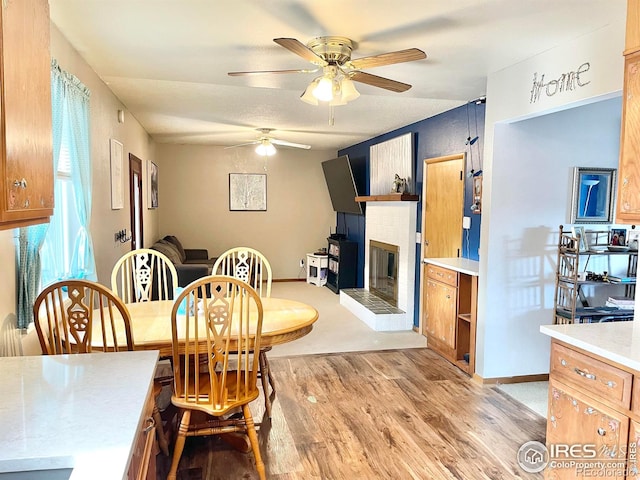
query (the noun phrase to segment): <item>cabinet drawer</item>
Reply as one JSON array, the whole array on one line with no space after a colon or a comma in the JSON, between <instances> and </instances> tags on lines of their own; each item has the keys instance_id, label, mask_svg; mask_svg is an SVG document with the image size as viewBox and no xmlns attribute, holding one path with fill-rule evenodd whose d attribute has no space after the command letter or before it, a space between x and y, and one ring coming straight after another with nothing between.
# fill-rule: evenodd
<instances>
[{"instance_id":1,"label":"cabinet drawer","mask_svg":"<svg viewBox=\"0 0 640 480\"><path fill-rule=\"evenodd\" d=\"M640 417L640 375L635 375L634 380L632 392L632 404L631 409L634 413Z\"/></svg>"},{"instance_id":2,"label":"cabinet drawer","mask_svg":"<svg viewBox=\"0 0 640 480\"><path fill-rule=\"evenodd\" d=\"M428 277L440 282L456 287L458 286L458 273L454 271L444 268L430 264L427 264L427 273Z\"/></svg>"},{"instance_id":3,"label":"cabinet drawer","mask_svg":"<svg viewBox=\"0 0 640 480\"><path fill-rule=\"evenodd\" d=\"M319 268L323 266L326 266L327 262L327 257L322 258L313 256L308 256L307 259L308 265L311 266L317 267Z\"/></svg>"},{"instance_id":4,"label":"cabinet drawer","mask_svg":"<svg viewBox=\"0 0 640 480\"><path fill-rule=\"evenodd\" d=\"M551 354L551 375L587 391L614 405L629 409L631 401L632 375L629 373L583 354L553 342Z\"/></svg>"}]
</instances>

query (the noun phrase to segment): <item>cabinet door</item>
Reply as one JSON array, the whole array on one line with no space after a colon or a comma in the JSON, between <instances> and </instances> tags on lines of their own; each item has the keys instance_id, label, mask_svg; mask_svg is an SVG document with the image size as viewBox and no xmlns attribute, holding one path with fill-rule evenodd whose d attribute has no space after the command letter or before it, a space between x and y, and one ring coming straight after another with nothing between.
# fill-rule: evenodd
<instances>
[{"instance_id":1,"label":"cabinet door","mask_svg":"<svg viewBox=\"0 0 640 480\"><path fill-rule=\"evenodd\" d=\"M591 462L602 461L610 465L615 462L620 464L620 468L611 468L612 474L605 477L623 480L629 429L629 418L576 391L552 377L549 386L549 409L546 439L547 447L574 446L573 454L556 450L556 455L551 455L550 462ZM573 479L587 476L588 471L579 476L575 466L560 469L550 464L545 471L545 479Z\"/></svg>"},{"instance_id":2,"label":"cabinet door","mask_svg":"<svg viewBox=\"0 0 640 480\"><path fill-rule=\"evenodd\" d=\"M2 75L4 80L2 113L4 124L4 136L1 148L4 178L0 216L0 223L17 225L47 221L53 210L53 177L49 33L49 5L47 0L21 0L2 3ZM32 219L41 219L36 222Z\"/></svg>"},{"instance_id":3,"label":"cabinet door","mask_svg":"<svg viewBox=\"0 0 640 480\"><path fill-rule=\"evenodd\" d=\"M427 331L429 335L453 349L455 345L456 307L456 301L457 289L448 285L428 279L427 282L427 298L426 302L427 316Z\"/></svg>"},{"instance_id":4,"label":"cabinet door","mask_svg":"<svg viewBox=\"0 0 640 480\"><path fill-rule=\"evenodd\" d=\"M633 223L640 220L640 196L638 192L640 188L640 145L640 52L625 57L622 128L618 181L617 212L616 219L621 223Z\"/></svg>"}]
</instances>

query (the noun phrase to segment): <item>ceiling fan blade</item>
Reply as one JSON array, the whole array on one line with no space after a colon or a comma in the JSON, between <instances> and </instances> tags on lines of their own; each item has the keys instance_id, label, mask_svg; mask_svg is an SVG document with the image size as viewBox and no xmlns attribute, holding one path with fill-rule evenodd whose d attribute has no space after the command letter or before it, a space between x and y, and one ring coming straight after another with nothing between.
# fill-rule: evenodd
<instances>
[{"instance_id":1,"label":"ceiling fan blade","mask_svg":"<svg viewBox=\"0 0 640 480\"><path fill-rule=\"evenodd\" d=\"M320 69L293 69L291 70L284 70L262 71L248 71L232 72L228 72L228 76L248 76L252 75L275 74L280 74L303 73L315 73Z\"/></svg>"},{"instance_id":2,"label":"ceiling fan blade","mask_svg":"<svg viewBox=\"0 0 640 480\"><path fill-rule=\"evenodd\" d=\"M305 45L296 39L292 38L277 38L273 41L278 44L303 58L308 61L315 64L322 66L326 66L327 62L323 58L319 56Z\"/></svg>"},{"instance_id":3,"label":"ceiling fan blade","mask_svg":"<svg viewBox=\"0 0 640 480\"><path fill-rule=\"evenodd\" d=\"M399 63L414 61L424 59L426 58L426 54L422 50L415 48L409 49L372 56L355 59L348 62L348 65L357 69L364 69Z\"/></svg>"},{"instance_id":4,"label":"ceiling fan blade","mask_svg":"<svg viewBox=\"0 0 640 480\"><path fill-rule=\"evenodd\" d=\"M297 148L305 149L309 149L312 147L309 145L301 144L275 139L269 139L272 144L290 147Z\"/></svg>"},{"instance_id":5,"label":"ceiling fan blade","mask_svg":"<svg viewBox=\"0 0 640 480\"><path fill-rule=\"evenodd\" d=\"M233 148L245 146L259 144L261 143L261 140L258 140L254 141L245 143L228 146L224 147L224 149L228 149Z\"/></svg>"},{"instance_id":6,"label":"ceiling fan blade","mask_svg":"<svg viewBox=\"0 0 640 480\"><path fill-rule=\"evenodd\" d=\"M354 72L348 75L351 79L351 80L396 92L403 92L409 90L412 86L408 84L363 72Z\"/></svg>"}]
</instances>

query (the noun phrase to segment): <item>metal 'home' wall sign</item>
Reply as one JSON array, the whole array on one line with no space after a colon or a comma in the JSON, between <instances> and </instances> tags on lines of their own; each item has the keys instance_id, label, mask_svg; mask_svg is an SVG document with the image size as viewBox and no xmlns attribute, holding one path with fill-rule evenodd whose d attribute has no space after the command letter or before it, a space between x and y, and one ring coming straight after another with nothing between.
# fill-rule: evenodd
<instances>
[{"instance_id":1,"label":"metal 'home' wall sign","mask_svg":"<svg viewBox=\"0 0 640 480\"><path fill-rule=\"evenodd\" d=\"M586 79L585 75L590 69L590 62L584 62L575 70L562 74L557 78L546 81L544 72L538 77L537 71L533 75L533 83L530 95L530 103L536 103L543 95L549 97L553 96L559 93L575 90L579 87L583 87L592 82Z\"/></svg>"}]
</instances>

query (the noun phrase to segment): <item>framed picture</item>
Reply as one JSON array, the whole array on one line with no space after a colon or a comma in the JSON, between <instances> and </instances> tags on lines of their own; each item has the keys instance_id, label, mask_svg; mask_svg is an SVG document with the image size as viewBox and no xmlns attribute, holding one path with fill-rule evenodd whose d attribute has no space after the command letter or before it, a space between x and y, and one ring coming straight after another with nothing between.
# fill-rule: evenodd
<instances>
[{"instance_id":1,"label":"framed picture","mask_svg":"<svg viewBox=\"0 0 640 480\"><path fill-rule=\"evenodd\" d=\"M640 241L640 229L634 228L636 229L631 229L628 231L627 238L627 246L628 244L630 250L635 251L637 252Z\"/></svg>"},{"instance_id":2,"label":"framed picture","mask_svg":"<svg viewBox=\"0 0 640 480\"><path fill-rule=\"evenodd\" d=\"M110 139L110 170L111 192L111 209L122 209L124 204L123 185L123 144L115 139Z\"/></svg>"},{"instance_id":3,"label":"framed picture","mask_svg":"<svg viewBox=\"0 0 640 480\"><path fill-rule=\"evenodd\" d=\"M583 226L572 226L571 229L573 237L579 238L579 243L578 247L579 251L585 251L589 250L589 246L587 238L585 234L585 230Z\"/></svg>"},{"instance_id":4,"label":"framed picture","mask_svg":"<svg viewBox=\"0 0 640 480\"><path fill-rule=\"evenodd\" d=\"M574 172L570 223L601 224L609 224L613 221L615 182L616 184L616 169L574 167Z\"/></svg>"},{"instance_id":5,"label":"framed picture","mask_svg":"<svg viewBox=\"0 0 640 480\"><path fill-rule=\"evenodd\" d=\"M267 207L266 202L267 198L266 193L266 174L251 174L229 173L229 211L266 211Z\"/></svg>"},{"instance_id":6,"label":"framed picture","mask_svg":"<svg viewBox=\"0 0 640 480\"><path fill-rule=\"evenodd\" d=\"M155 163L150 161L148 171L149 169L149 208L154 209L158 207L158 168Z\"/></svg>"},{"instance_id":7,"label":"framed picture","mask_svg":"<svg viewBox=\"0 0 640 480\"><path fill-rule=\"evenodd\" d=\"M627 232L625 228L612 228L610 234L609 241L609 245L614 246L627 246Z\"/></svg>"}]
</instances>

